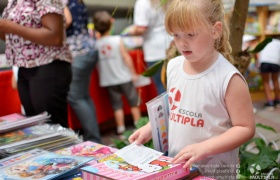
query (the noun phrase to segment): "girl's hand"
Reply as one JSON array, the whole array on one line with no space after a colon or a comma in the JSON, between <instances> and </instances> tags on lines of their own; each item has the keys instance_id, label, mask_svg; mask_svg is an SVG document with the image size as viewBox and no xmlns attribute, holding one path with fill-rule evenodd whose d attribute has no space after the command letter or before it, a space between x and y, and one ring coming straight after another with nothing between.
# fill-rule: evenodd
<instances>
[{"instance_id":1,"label":"girl's hand","mask_svg":"<svg viewBox=\"0 0 280 180\"><path fill-rule=\"evenodd\" d=\"M152 134L151 127L150 123L147 123L146 125L137 130L130 136L128 140L129 140L130 144L131 143L135 142L137 145L144 144L149 141L152 138Z\"/></svg>"},{"instance_id":2,"label":"girl's hand","mask_svg":"<svg viewBox=\"0 0 280 180\"><path fill-rule=\"evenodd\" d=\"M206 144L201 143L197 143L185 147L173 158L172 163L176 164L179 163L184 163L185 161L185 165L182 167L185 169L189 167L194 163L198 161L207 157L208 152L207 151L207 146L204 145Z\"/></svg>"}]
</instances>

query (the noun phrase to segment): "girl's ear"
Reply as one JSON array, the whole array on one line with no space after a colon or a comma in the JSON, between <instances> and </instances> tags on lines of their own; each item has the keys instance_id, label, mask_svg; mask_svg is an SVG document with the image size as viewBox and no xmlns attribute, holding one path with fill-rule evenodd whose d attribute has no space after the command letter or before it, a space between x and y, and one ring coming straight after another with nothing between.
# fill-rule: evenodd
<instances>
[{"instance_id":1,"label":"girl's ear","mask_svg":"<svg viewBox=\"0 0 280 180\"><path fill-rule=\"evenodd\" d=\"M214 24L213 31L213 35L214 39L216 39L220 38L220 37L222 33L222 22L218 21Z\"/></svg>"}]
</instances>

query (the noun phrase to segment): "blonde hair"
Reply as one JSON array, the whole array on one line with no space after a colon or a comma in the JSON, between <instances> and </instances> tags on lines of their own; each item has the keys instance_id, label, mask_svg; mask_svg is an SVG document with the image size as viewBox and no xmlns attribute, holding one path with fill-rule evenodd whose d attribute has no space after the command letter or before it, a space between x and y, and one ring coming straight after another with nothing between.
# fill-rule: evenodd
<instances>
[{"instance_id":1,"label":"blonde hair","mask_svg":"<svg viewBox=\"0 0 280 180\"><path fill-rule=\"evenodd\" d=\"M212 32L214 24L219 21L222 23L222 32L220 38L217 39L215 43L215 49L225 56L232 64L234 61L231 55L232 49L229 40L230 31L225 21L225 14L223 5L222 0L173 0L167 10L165 20L166 31L170 34L176 30L180 30L197 32L199 31Z\"/></svg>"}]
</instances>

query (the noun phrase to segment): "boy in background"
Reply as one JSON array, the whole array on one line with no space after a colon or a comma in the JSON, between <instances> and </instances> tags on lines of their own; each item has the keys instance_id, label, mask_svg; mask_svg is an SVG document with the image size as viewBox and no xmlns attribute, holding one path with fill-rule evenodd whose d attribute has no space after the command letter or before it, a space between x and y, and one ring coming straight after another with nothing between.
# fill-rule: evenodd
<instances>
[{"instance_id":1,"label":"boy in background","mask_svg":"<svg viewBox=\"0 0 280 180\"><path fill-rule=\"evenodd\" d=\"M100 33L101 38L97 40L96 47L98 51L99 58L98 63L99 77L100 87L106 87L109 93L110 99L116 122L117 128L117 134L120 135L125 131L124 116L123 106L122 101L122 94L126 97L131 108L131 113L135 124L139 120L141 116L140 110L138 106L138 95L134 84L138 77L135 71L132 60L130 56L122 43L121 36L117 35L110 35L110 30L112 25L113 19L109 13L105 11L99 11L94 14L93 20L95 27L96 31Z\"/></svg>"}]
</instances>

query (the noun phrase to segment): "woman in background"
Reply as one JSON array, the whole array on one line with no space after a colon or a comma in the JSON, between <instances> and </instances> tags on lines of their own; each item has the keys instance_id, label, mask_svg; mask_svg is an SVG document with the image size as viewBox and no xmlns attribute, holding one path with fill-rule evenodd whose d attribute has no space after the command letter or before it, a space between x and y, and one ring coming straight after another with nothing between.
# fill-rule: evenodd
<instances>
[{"instance_id":1,"label":"woman in background","mask_svg":"<svg viewBox=\"0 0 280 180\"><path fill-rule=\"evenodd\" d=\"M166 51L170 45L172 38L168 34L165 29L164 23L165 15L164 11L168 4L168 2L163 6L160 0L137 0L134 7L134 24L131 29L128 35L139 35L143 36L144 40L143 45L144 59L148 67L152 66L152 65L161 60L167 59ZM166 91L161 81L161 72L157 70L157 73L152 77L157 89L158 95Z\"/></svg>"},{"instance_id":2,"label":"woman in background","mask_svg":"<svg viewBox=\"0 0 280 180\"><path fill-rule=\"evenodd\" d=\"M85 5L82 0L69 0L68 5L65 9L65 14L67 26L67 41L68 45L73 57L72 70L72 81L70 86L70 90L68 96L68 100L78 119L82 126L83 140L89 140L94 142L101 143L101 141L97 119L96 114L95 107L90 95L89 89L91 73L95 66L98 58L98 53L94 49L94 39L90 37L88 31L87 27L88 23L88 16L87 9Z\"/></svg>"},{"instance_id":3,"label":"woman in background","mask_svg":"<svg viewBox=\"0 0 280 180\"><path fill-rule=\"evenodd\" d=\"M2 19L0 19L0 38L6 41L6 52L7 62L10 66L14 65L19 67L17 86L21 102L25 110L27 116L32 116L47 111L51 116L50 118L52 123L58 123L64 127L68 127L67 119L67 103L66 99L71 79L71 54L66 44L64 23L63 18L63 5L61 0L43 0L31 1L23 0L19 1L15 0L9 0L7 5L2 14Z\"/></svg>"}]
</instances>

